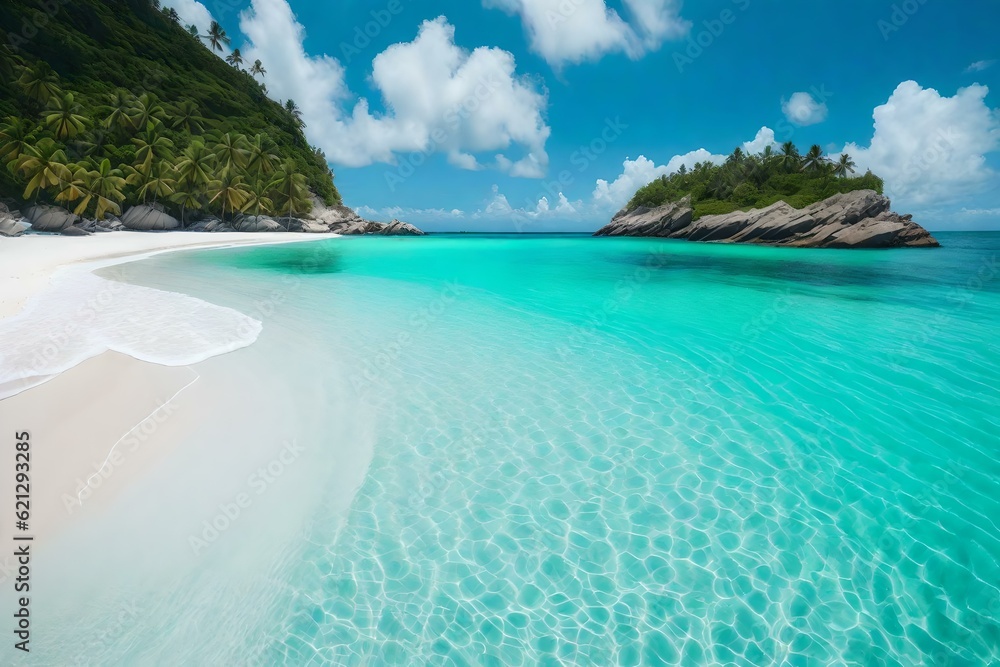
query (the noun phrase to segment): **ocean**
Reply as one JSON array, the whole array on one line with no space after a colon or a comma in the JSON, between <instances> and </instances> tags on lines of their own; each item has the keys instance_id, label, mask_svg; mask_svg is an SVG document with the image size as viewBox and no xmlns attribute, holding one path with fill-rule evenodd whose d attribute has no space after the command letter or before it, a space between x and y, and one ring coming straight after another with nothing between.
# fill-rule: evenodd
<instances>
[{"instance_id":1,"label":"ocean","mask_svg":"<svg viewBox=\"0 0 1000 667\"><path fill-rule=\"evenodd\" d=\"M315 243L174 253L104 269L98 275L223 305L263 323L256 343L191 367L206 376L240 373L246 394L218 390L217 425L194 435L112 508L61 538L74 548L48 550L43 567L60 574L57 609L38 619L39 659L64 664L84 645L93 664L428 665L987 665L1000 659L1000 278L1000 233L941 233L942 249L843 251L737 246L575 235L433 235L417 238L339 238Z\"/></svg>"}]
</instances>

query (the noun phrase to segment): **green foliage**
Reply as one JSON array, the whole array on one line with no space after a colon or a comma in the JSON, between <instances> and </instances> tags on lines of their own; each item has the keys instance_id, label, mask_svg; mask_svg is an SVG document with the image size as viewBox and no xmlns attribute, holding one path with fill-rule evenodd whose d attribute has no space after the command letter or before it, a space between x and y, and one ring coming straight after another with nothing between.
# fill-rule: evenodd
<instances>
[{"instance_id":1,"label":"green foliage","mask_svg":"<svg viewBox=\"0 0 1000 667\"><path fill-rule=\"evenodd\" d=\"M4 0L0 5L0 33L9 37L0 58L0 118L13 116L33 124L36 140L47 137L59 142L71 161L86 161L89 173L107 157L115 168L135 165L133 139L146 132L151 121L161 136L171 142L177 153L212 130L250 138L263 135L281 160L292 158L312 191L328 204L341 202L328 164L305 138L299 117L265 95L262 79L267 77L263 64L252 73L232 67L212 52L204 38L193 35L169 10L158 10L150 0L79 0L51 5L58 9L52 17L44 13L34 0ZM20 176L9 172L0 177L0 196L19 196L26 183ZM31 40L20 37L24 24L45 26ZM207 26L220 46L227 42L223 30ZM82 154L68 142L97 147ZM52 128L47 128L42 113L52 116ZM72 104L66 106L64 93L73 93Z\"/></svg>"},{"instance_id":2,"label":"green foliage","mask_svg":"<svg viewBox=\"0 0 1000 667\"><path fill-rule=\"evenodd\" d=\"M696 164L690 171L684 168L669 176L664 176L639 189L628 204L629 209L641 206L652 208L690 196L696 219L704 215L729 213L733 211L765 207L782 200L796 208L802 208L838 193L867 189L883 193L883 180L869 172L859 177L852 177L855 165L849 155L841 155L836 163L827 160L819 146L813 146L803 157L792 142L786 142L778 151L770 148L756 155L748 155L739 147L720 165L705 162Z\"/></svg>"}]
</instances>

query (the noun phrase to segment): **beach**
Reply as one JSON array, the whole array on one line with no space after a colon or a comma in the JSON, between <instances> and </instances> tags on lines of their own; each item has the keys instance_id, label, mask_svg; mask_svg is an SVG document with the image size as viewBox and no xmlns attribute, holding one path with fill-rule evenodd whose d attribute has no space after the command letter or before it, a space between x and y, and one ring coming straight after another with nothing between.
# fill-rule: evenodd
<instances>
[{"instance_id":1,"label":"beach","mask_svg":"<svg viewBox=\"0 0 1000 667\"><path fill-rule=\"evenodd\" d=\"M160 359L157 346L147 347L141 359L119 351L100 349L102 342L85 349L69 349L68 337L83 337L87 324L51 319L63 315L72 320L80 304L67 303L65 313L54 313L46 308L62 308L62 302L46 303L45 298L74 283L96 280L91 271L171 251L321 241L335 235L250 234L146 233L114 232L84 238L38 235L0 240L0 339L3 343L4 372L11 371L11 349L19 344L55 352L42 362L45 368L22 379L0 384L0 423L29 432L36 443L33 466L32 533L40 539L50 536L86 509L98 512L201 424L208 416L200 407L199 374L164 349ZM69 298L93 301L87 312L99 309L104 320L128 317L121 309L134 306L125 296L128 287L101 280L88 296L70 293ZM200 361L234 347L218 341L194 341L192 361ZM13 466L0 466L0 485L13 487ZM141 326L134 333L139 338L155 335L154 329ZM237 343L249 344L256 335L255 327ZM168 319L183 320L189 312L168 313ZM8 538L11 528L5 521L0 538ZM11 320L20 316L16 332L9 331ZM43 305L24 313L33 300ZM233 323L247 327L248 320L234 318Z\"/></svg>"}]
</instances>

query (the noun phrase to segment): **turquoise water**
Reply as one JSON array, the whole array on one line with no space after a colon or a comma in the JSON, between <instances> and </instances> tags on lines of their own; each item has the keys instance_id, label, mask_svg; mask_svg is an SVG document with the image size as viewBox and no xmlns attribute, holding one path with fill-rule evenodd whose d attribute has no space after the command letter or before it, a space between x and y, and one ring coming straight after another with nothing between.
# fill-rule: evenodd
<instances>
[{"instance_id":1,"label":"turquoise water","mask_svg":"<svg viewBox=\"0 0 1000 667\"><path fill-rule=\"evenodd\" d=\"M446 235L412 239L346 238L312 244L176 254L119 268L124 280L185 292L262 319L261 340L232 358L272 359L267 382L277 393L307 385L302 411L335 422L370 418L371 460L347 510L326 498L340 483L321 477L301 531L284 545L267 601L228 620L255 630L226 651L230 664L447 665L988 665L1000 660L1000 272L1000 234L941 234L943 249L845 252L703 245L655 240ZM301 434L331 452L346 445L330 430ZM123 638L115 656L150 656ZM186 636L208 644L217 630L208 625ZM226 565L208 559L198 566L206 579Z\"/></svg>"}]
</instances>

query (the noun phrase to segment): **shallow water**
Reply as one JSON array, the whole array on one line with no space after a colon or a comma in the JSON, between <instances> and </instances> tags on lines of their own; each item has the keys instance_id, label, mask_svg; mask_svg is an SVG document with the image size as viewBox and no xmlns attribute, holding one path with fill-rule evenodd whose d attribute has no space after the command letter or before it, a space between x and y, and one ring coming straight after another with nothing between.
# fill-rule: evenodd
<instances>
[{"instance_id":1,"label":"shallow water","mask_svg":"<svg viewBox=\"0 0 1000 667\"><path fill-rule=\"evenodd\" d=\"M170 663L197 649L231 664L762 665L984 665L1000 659L1000 272L1000 234L941 234L943 249L854 252L701 245L657 240L445 235L410 239L348 238L310 244L173 254L108 270L121 280L190 294L264 322L259 342L230 356L256 365L274 388L315 419L298 435L321 454L298 484L300 529L282 539L270 561L250 567L255 603L222 602L206 580L239 586L223 557L198 557L170 596L150 587L145 614L106 642L108 659ZM352 486L336 475L348 433L335 427L364 420L368 472ZM173 620L198 601L227 615L226 627ZM255 525L275 517L263 511L248 515L231 545L253 550Z\"/></svg>"}]
</instances>

